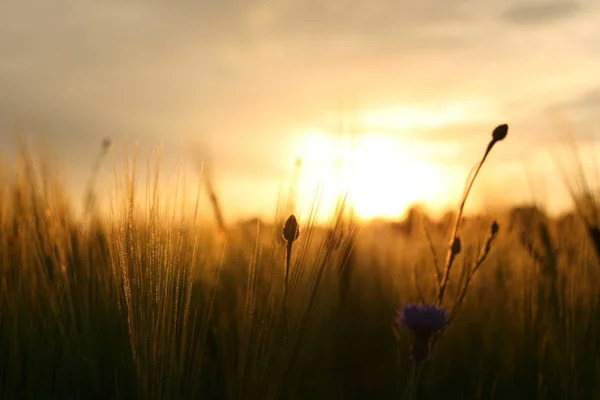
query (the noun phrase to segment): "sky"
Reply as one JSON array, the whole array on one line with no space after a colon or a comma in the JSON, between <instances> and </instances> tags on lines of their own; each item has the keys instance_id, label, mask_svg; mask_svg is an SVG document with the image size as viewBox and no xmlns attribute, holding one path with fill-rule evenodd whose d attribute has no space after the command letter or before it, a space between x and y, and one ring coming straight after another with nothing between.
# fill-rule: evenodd
<instances>
[{"instance_id":1,"label":"sky","mask_svg":"<svg viewBox=\"0 0 600 400\"><path fill-rule=\"evenodd\" d=\"M600 118L600 8L596 1L426 0L346 0L228 1L86 0L6 0L0 6L0 147L10 156L16 154L17 132L57 154L76 196L85 184L104 137L112 139L112 155L118 162L137 147L143 159L157 146L162 146L165 185L172 185L178 160L185 159L191 165L208 161L227 218L272 214L279 193L291 184L296 159L303 158L299 187L300 204L306 207L318 183L333 193L351 185L358 213L366 217L400 215L411 201L422 201L436 210L457 204L467 174L487 144L493 127L503 122L510 125L509 137L495 148L476 185L472 206L483 210L532 199L555 211L571 206L553 155L565 146L564 132L571 129L582 149L581 158L590 169ZM114 165L106 163L98 182L101 191L112 183ZM349 131L355 133L355 153L347 153Z\"/></svg>"}]
</instances>

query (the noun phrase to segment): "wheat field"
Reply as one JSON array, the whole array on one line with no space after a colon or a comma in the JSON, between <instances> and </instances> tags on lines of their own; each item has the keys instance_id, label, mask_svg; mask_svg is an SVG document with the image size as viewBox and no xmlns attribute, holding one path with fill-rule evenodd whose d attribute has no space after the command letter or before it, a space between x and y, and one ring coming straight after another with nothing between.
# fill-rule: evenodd
<instances>
[{"instance_id":1,"label":"wheat field","mask_svg":"<svg viewBox=\"0 0 600 400\"><path fill-rule=\"evenodd\" d=\"M252 222L227 226L199 217L183 208L183 194L167 197L151 179L141 183L132 167L116 172L122 185L107 214L90 207L83 216L76 216L63 178L25 150L13 163L3 163L0 173L0 399L387 399L402 398L411 376L410 329L393 324L396 310L411 302L432 303L438 294L450 254L452 258L441 304L450 311L451 323L435 340L412 398L433 399L600 399L600 271L594 212L549 218L544 211L527 204L495 215L462 218L460 233L452 232L452 223L437 222L416 211L402 224L356 223L343 199L327 227L316 224L313 213L292 221L280 211L273 223ZM454 242L448 240L460 234L459 250ZM577 209L596 208L588 201ZM139 192L146 194L143 202L136 201ZM219 196L208 190L215 204Z\"/></svg>"}]
</instances>

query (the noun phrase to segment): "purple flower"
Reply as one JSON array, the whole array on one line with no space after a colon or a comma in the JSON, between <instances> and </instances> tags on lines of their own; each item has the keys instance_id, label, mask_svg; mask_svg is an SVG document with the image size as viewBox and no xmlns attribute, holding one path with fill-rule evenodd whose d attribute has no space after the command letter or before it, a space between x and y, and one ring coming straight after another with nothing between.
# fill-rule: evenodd
<instances>
[{"instance_id":1,"label":"purple flower","mask_svg":"<svg viewBox=\"0 0 600 400\"><path fill-rule=\"evenodd\" d=\"M407 304L402 309L397 311L396 323L405 325L416 332L427 333L432 333L436 331L444 329L447 327L448 313L443 307L438 307L433 305L411 304Z\"/></svg>"},{"instance_id":2,"label":"purple flower","mask_svg":"<svg viewBox=\"0 0 600 400\"><path fill-rule=\"evenodd\" d=\"M442 307L438 307L433 305L411 304L407 304L402 309L397 311L397 317L395 321L398 325L403 324L412 330L414 334L413 342L410 353L412 358L417 362L423 362L429 358L430 348L430 338L434 332L445 329L448 325L448 321L449 313Z\"/></svg>"}]
</instances>

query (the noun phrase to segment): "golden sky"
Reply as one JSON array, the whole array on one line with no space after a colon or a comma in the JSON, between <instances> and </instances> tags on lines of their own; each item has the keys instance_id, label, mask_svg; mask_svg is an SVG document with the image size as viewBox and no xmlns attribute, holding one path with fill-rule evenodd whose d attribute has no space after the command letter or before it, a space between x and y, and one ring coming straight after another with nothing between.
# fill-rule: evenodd
<instances>
[{"instance_id":1,"label":"golden sky","mask_svg":"<svg viewBox=\"0 0 600 400\"><path fill-rule=\"evenodd\" d=\"M534 197L554 210L569 205L550 153L562 145L557 138L557 124L548 115L570 120L581 144L590 147L600 122L600 7L595 1L419 0L346 1L326 0L250 1L235 0L173 1L9 0L0 4L0 134L2 147L14 153L16 125L29 134L43 135L62 159L74 188L86 180L103 137L112 137L117 155L138 140L143 151L163 143L166 175L170 177L183 144L211 162L227 215L255 214L271 215L282 179L288 183L296 158L303 158L302 195L310 198L316 182L347 182L357 193L356 206L364 216L399 215L409 202L422 200L436 208L455 204L468 169L476 162L496 124L507 122L510 126L509 138L495 150L480 179L473 203L485 208ZM342 180L332 166L340 156L340 129L358 132L355 170ZM110 181L113 173L105 170L104 182Z\"/></svg>"}]
</instances>

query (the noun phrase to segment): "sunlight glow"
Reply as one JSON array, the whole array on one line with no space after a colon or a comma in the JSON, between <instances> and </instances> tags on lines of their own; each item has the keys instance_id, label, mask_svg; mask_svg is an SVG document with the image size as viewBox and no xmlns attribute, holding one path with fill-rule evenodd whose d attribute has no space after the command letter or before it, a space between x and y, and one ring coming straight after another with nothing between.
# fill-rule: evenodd
<instances>
[{"instance_id":1,"label":"sunlight glow","mask_svg":"<svg viewBox=\"0 0 600 400\"><path fill-rule=\"evenodd\" d=\"M307 210L314 201L315 189L320 185L322 193L318 219L326 219L335 208L336 202L342 194L348 192L350 203L360 218L368 219L376 217L396 218L402 215L412 203L424 203L432 207L445 207L448 203L447 195L452 192L450 177L441 167L414 151L415 143L401 138L397 135L373 134L368 133L355 136L354 140L348 135L334 135L318 130L311 130L299 136L296 144L297 156L302 159L302 168L298 184L299 206Z\"/></svg>"},{"instance_id":2,"label":"sunlight glow","mask_svg":"<svg viewBox=\"0 0 600 400\"><path fill-rule=\"evenodd\" d=\"M478 117L483 118L493 114L492 106L480 100L469 100L435 107L429 106L395 106L372 110L364 111L361 116L361 120L364 126L369 130L410 130L428 128L437 128L454 123L458 123L468 120L472 121Z\"/></svg>"}]
</instances>

